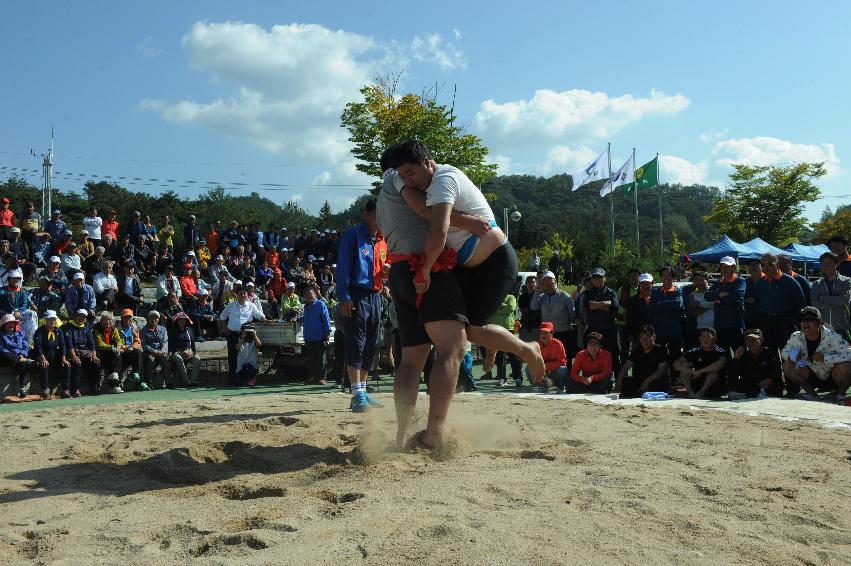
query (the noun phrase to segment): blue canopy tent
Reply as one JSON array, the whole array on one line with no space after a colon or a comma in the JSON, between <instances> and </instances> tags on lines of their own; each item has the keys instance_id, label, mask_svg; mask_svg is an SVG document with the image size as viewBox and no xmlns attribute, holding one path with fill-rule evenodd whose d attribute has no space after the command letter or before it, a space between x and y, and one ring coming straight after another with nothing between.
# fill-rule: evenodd
<instances>
[{"instance_id":1,"label":"blue canopy tent","mask_svg":"<svg viewBox=\"0 0 851 566\"><path fill-rule=\"evenodd\" d=\"M783 254L787 254L791 256L793 261L804 261L804 257L799 254L793 254L786 250L774 246L757 237L742 245L752 251L749 253L739 256L740 258L747 259L759 258L766 253Z\"/></svg>"},{"instance_id":2,"label":"blue canopy tent","mask_svg":"<svg viewBox=\"0 0 851 566\"><path fill-rule=\"evenodd\" d=\"M757 257L754 255L747 256L746 254L754 254L753 250L732 240L725 234L716 242L708 248L701 251L688 254L689 259L693 261L698 260L709 263L717 263L723 256L730 256L735 258L742 257Z\"/></svg>"},{"instance_id":3,"label":"blue canopy tent","mask_svg":"<svg viewBox=\"0 0 851 566\"><path fill-rule=\"evenodd\" d=\"M795 261L804 261L811 266L818 265L819 263L819 258L822 254L830 251L828 247L823 244L815 245L789 244L783 249L788 253L793 256L793 260L796 255L801 257L801 259Z\"/></svg>"}]
</instances>

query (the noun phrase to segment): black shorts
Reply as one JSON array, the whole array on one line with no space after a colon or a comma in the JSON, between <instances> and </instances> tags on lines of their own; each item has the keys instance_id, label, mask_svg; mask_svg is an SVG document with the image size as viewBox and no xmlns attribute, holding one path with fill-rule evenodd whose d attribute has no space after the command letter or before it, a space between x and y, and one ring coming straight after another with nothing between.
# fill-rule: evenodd
<instances>
[{"instance_id":1,"label":"black shorts","mask_svg":"<svg viewBox=\"0 0 851 566\"><path fill-rule=\"evenodd\" d=\"M431 273L431 282L428 290L425 294L418 310L416 304L416 291L414 287L414 275L407 260L393 264L390 269L389 286L397 316L399 336L403 348L431 343L424 327L424 323L448 320L467 323L468 319L462 296L456 280L449 272Z\"/></svg>"},{"instance_id":2,"label":"black shorts","mask_svg":"<svg viewBox=\"0 0 851 566\"><path fill-rule=\"evenodd\" d=\"M506 242L503 246L497 249L481 264L472 268L466 268L458 266L452 271L459 284L471 325L480 326L487 324L491 317L502 304L506 296L514 291L518 270L518 263L516 253L510 243Z\"/></svg>"}]
</instances>

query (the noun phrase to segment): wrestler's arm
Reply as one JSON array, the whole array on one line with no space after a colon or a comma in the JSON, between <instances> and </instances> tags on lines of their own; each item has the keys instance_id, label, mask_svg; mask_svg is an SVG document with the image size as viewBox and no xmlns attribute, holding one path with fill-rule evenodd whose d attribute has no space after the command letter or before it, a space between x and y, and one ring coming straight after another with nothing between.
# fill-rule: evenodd
<instances>
[{"instance_id":1,"label":"wrestler's arm","mask_svg":"<svg viewBox=\"0 0 851 566\"><path fill-rule=\"evenodd\" d=\"M438 257L445 247L447 234L450 224L449 220L451 215L452 208L452 204L448 203L437 203L432 208L432 213L426 239L424 254L424 262L422 268L423 273L430 273L431 269Z\"/></svg>"},{"instance_id":2,"label":"wrestler's arm","mask_svg":"<svg viewBox=\"0 0 851 566\"><path fill-rule=\"evenodd\" d=\"M450 225L467 231L478 236L481 236L492 228L487 219L479 216L470 215L463 212L452 210L450 217ZM418 215L425 219L430 221L432 216L432 209L426 205L425 194L419 191L410 189L406 187L401 192L402 197L411 209Z\"/></svg>"}]
</instances>

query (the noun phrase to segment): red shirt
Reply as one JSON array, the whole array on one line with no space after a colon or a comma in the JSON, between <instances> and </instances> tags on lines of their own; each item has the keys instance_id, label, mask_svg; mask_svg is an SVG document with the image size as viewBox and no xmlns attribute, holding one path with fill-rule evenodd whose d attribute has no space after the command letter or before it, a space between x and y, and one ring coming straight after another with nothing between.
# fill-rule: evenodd
<instances>
[{"instance_id":1,"label":"red shirt","mask_svg":"<svg viewBox=\"0 0 851 566\"><path fill-rule=\"evenodd\" d=\"M118 235L119 225L117 220L111 220L107 219L103 221L101 227L101 233L102 237L107 234L110 234L113 238L113 240L118 240Z\"/></svg>"},{"instance_id":2,"label":"red shirt","mask_svg":"<svg viewBox=\"0 0 851 566\"><path fill-rule=\"evenodd\" d=\"M9 227L14 226L14 212L10 209L0 209L0 226Z\"/></svg>"},{"instance_id":3,"label":"red shirt","mask_svg":"<svg viewBox=\"0 0 851 566\"><path fill-rule=\"evenodd\" d=\"M373 251L373 290L378 291L382 289L384 280L383 273L384 265L387 261L388 254L386 241L384 239L380 231L376 233L376 239Z\"/></svg>"},{"instance_id":4,"label":"red shirt","mask_svg":"<svg viewBox=\"0 0 851 566\"><path fill-rule=\"evenodd\" d=\"M179 282L183 296L196 296L198 291L196 284L192 277L188 275L183 276L179 277Z\"/></svg>"},{"instance_id":5,"label":"red shirt","mask_svg":"<svg viewBox=\"0 0 851 566\"><path fill-rule=\"evenodd\" d=\"M217 255L219 248L219 233L214 230L209 232L205 237L207 247L211 251L213 255Z\"/></svg>"},{"instance_id":6,"label":"red shirt","mask_svg":"<svg viewBox=\"0 0 851 566\"><path fill-rule=\"evenodd\" d=\"M269 300L276 300L281 297L286 293L287 285L287 281L283 278L277 280L273 279L267 283L267 294Z\"/></svg>"},{"instance_id":7,"label":"red shirt","mask_svg":"<svg viewBox=\"0 0 851 566\"><path fill-rule=\"evenodd\" d=\"M590 376L593 382L596 382L611 378L612 374L612 357L609 351L602 349L599 350L596 360L591 358L590 352L586 349L579 352L574 360L571 372L571 380L578 382L583 382L585 378Z\"/></svg>"},{"instance_id":8,"label":"red shirt","mask_svg":"<svg viewBox=\"0 0 851 566\"><path fill-rule=\"evenodd\" d=\"M277 250L273 249L266 253L266 259L271 267L276 268L280 268L279 255Z\"/></svg>"},{"instance_id":9,"label":"red shirt","mask_svg":"<svg viewBox=\"0 0 851 566\"><path fill-rule=\"evenodd\" d=\"M540 343L542 356L545 363L546 371L550 372L554 371L560 367L567 365L566 353L563 345L561 341L555 338L551 338L550 342L547 344Z\"/></svg>"}]
</instances>

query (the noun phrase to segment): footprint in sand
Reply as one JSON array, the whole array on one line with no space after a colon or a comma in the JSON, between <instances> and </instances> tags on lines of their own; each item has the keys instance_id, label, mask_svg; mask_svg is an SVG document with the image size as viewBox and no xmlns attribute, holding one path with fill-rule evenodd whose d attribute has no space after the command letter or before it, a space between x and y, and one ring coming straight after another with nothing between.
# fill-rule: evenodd
<instances>
[{"instance_id":1,"label":"footprint in sand","mask_svg":"<svg viewBox=\"0 0 851 566\"><path fill-rule=\"evenodd\" d=\"M520 459L536 459L549 461L553 461L557 458L555 456L540 450L524 450L519 454Z\"/></svg>"},{"instance_id":2,"label":"footprint in sand","mask_svg":"<svg viewBox=\"0 0 851 566\"><path fill-rule=\"evenodd\" d=\"M233 554L231 553L243 554L247 551L258 550L262 550L268 548L268 544L256 535L249 533L239 533L233 534L217 535L206 540L199 545L191 554L195 557L199 557L218 554Z\"/></svg>"},{"instance_id":3,"label":"footprint in sand","mask_svg":"<svg viewBox=\"0 0 851 566\"><path fill-rule=\"evenodd\" d=\"M287 495L287 490L283 488L267 486L250 486L231 484L224 484L217 487L215 492L225 499L242 501L254 499L278 497L283 497Z\"/></svg>"}]
</instances>

